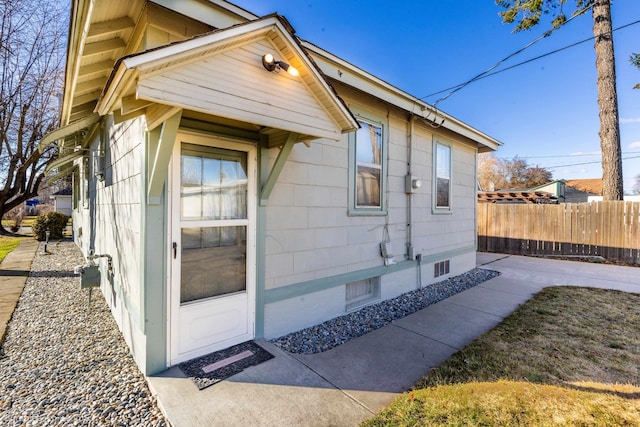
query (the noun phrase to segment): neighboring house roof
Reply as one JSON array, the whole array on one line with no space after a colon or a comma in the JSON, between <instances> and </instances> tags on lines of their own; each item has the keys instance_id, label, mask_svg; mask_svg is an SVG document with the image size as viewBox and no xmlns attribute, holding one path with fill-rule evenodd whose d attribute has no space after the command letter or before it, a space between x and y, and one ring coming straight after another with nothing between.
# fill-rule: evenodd
<instances>
[{"instance_id":1,"label":"neighboring house roof","mask_svg":"<svg viewBox=\"0 0 640 427\"><path fill-rule=\"evenodd\" d=\"M50 195L53 196L71 196L72 194L72 188L64 188L60 190Z\"/></svg>"},{"instance_id":2,"label":"neighboring house roof","mask_svg":"<svg viewBox=\"0 0 640 427\"><path fill-rule=\"evenodd\" d=\"M566 186L570 187L583 192L588 193L595 195L602 195L602 189L603 187L601 178L596 178L592 179L582 179L566 180Z\"/></svg>"}]
</instances>

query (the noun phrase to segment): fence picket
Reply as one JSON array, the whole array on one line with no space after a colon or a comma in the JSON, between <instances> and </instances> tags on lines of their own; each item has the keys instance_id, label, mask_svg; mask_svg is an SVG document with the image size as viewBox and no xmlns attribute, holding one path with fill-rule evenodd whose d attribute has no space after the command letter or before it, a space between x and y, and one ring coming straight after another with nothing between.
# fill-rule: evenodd
<instances>
[{"instance_id":1,"label":"fence picket","mask_svg":"<svg viewBox=\"0 0 640 427\"><path fill-rule=\"evenodd\" d=\"M513 254L602 256L611 260L640 264L640 202L610 202L583 203L552 205L499 204L481 203L478 207L478 250Z\"/></svg>"}]
</instances>

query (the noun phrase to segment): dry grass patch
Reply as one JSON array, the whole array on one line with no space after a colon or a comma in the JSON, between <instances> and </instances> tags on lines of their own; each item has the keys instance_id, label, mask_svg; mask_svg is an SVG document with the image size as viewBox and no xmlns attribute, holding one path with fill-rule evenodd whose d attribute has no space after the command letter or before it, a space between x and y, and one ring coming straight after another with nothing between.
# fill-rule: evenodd
<instances>
[{"instance_id":1,"label":"dry grass patch","mask_svg":"<svg viewBox=\"0 0 640 427\"><path fill-rule=\"evenodd\" d=\"M539 385L525 382L499 381L489 383L481 382L432 387L406 394L397 400L375 418L365 423L366 426L554 426L562 425L581 426L640 426L640 415L638 403L609 393L589 392L549 385Z\"/></svg>"},{"instance_id":2,"label":"dry grass patch","mask_svg":"<svg viewBox=\"0 0 640 427\"><path fill-rule=\"evenodd\" d=\"M404 395L365 425L611 425L640 425L640 295L607 290L570 287L546 288L497 326L433 370L417 384L415 390Z\"/></svg>"}]
</instances>

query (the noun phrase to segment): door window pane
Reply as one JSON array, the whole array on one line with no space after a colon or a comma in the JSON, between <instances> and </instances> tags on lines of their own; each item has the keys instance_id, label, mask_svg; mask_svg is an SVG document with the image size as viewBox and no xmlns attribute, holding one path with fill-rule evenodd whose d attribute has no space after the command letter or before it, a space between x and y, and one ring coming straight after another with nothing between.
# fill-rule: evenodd
<instances>
[{"instance_id":1,"label":"door window pane","mask_svg":"<svg viewBox=\"0 0 640 427\"><path fill-rule=\"evenodd\" d=\"M186 144L181 156L181 214L183 220L202 220L247 219L246 205L247 187L247 165L245 153L230 154L224 153L216 154L215 149L200 153Z\"/></svg>"},{"instance_id":2,"label":"door window pane","mask_svg":"<svg viewBox=\"0 0 640 427\"><path fill-rule=\"evenodd\" d=\"M246 290L246 226L232 226L230 227L195 227L182 229L181 249L181 303L192 302L201 299L239 292Z\"/></svg>"}]
</instances>

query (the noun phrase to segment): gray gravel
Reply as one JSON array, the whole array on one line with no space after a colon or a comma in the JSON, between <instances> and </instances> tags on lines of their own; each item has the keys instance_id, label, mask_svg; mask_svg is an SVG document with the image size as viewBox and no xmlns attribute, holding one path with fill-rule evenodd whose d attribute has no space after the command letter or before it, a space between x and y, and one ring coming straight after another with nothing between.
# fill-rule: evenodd
<instances>
[{"instance_id":1,"label":"gray gravel","mask_svg":"<svg viewBox=\"0 0 640 427\"><path fill-rule=\"evenodd\" d=\"M84 262L78 247L68 241L49 243L50 255L43 254L43 244L39 248L23 293L9 326L0 361L0 426L164 426L168 425L151 395L144 378L135 364L100 291L94 289L90 310L88 306L88 290L80 290L78 277L73 274L73 267Z\"/></svg>"},{"instance_id":2,"label":"gray gravel","mask_svg":"<svg viewBox=\"0 0 640 427\"><path fill-rule=\"evenodd\" d=\"M320 353L331 349L374 330L378 329L390 323L394 320L402 318L430 305L470 288L499 275L496 271L477 268L468 272L399 296L379 303L370 305L348 314L327 321L319 325L308 328L271 340L275 345L291 353L306 354Z\"/></svg>"}]
</instances>

